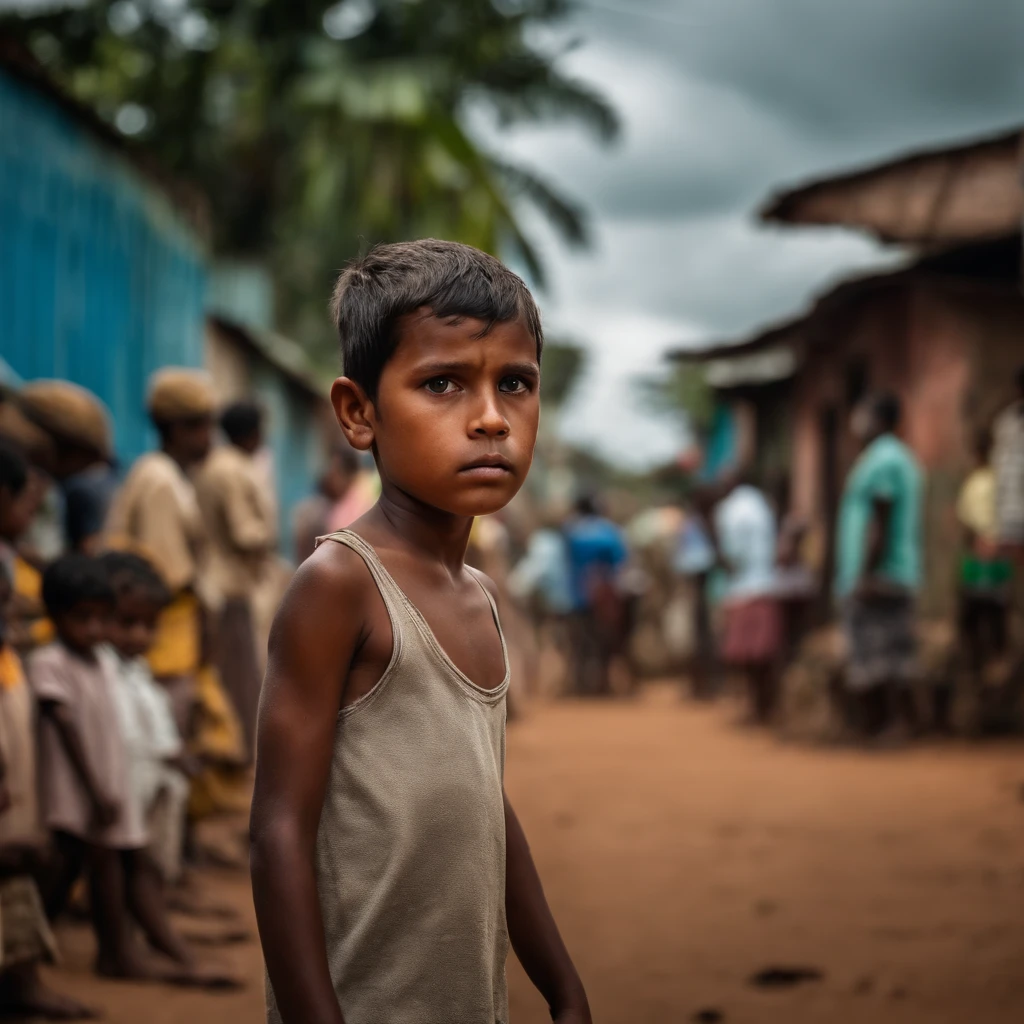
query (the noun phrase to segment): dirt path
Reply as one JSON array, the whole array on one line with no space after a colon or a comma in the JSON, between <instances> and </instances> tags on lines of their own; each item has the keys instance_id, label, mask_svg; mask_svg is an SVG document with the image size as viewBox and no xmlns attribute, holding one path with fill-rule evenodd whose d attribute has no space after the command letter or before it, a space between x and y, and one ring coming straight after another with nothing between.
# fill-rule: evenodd
<instances>
[{"instance_id":1,"label":"dirt path","mask_svg":"<svg viewBox=\"0 0 1024 1024\"><path fill-rule=\"evenodd\" d=\"M877 756L787 748L764 736L732 728L726 708L701 709L678 702L668 690L654 690L637 704L563 704L535 709L509 731L508 787L529 835L553 905L590 989L597 1022L639 1024L721 1019L734 1024L1015 1024L1024 1018L1024 748L945 748ZM223 956L251 981L247 993L222 997L99 983L88 975L88 936L76 927L66 939L68 967L54 979L64 988L105 1007L112 1024L255 1024L262 1020L261 967L255 944ZM759 989L747 984L751 974L770 966L815 968L823 978L789 989ZM548 1016L514 963L510 975L513 1024L541 1024ZM244 878L217 879L216 894L251 915Z\"/></svg>"}]
</instances>

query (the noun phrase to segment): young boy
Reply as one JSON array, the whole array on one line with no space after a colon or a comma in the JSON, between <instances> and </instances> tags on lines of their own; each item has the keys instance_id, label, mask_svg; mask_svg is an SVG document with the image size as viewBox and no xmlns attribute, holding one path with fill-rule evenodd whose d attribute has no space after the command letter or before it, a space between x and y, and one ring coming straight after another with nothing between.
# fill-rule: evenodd
<instances>
[{"instance_id":1,"label":"young boy","mask_svg":"<svg viewBox=\"0 0 1024 1024\"><path fill-rule=\"evenodd\" d=\"M0 566L0 1016L40 1017L55 1020L89 1019L96 1015L89 1009L45 986L39 971L40 964L57 960L56 946L33 875L42 863L43 835L39 822L36 769L34 702L25 679L20 659L6 639L7 614L12 600L12 585L5 569Z\"/></svg>"},{"instance_id":2,"label":"young boy","mask_svg":"<svg viewBox=\"0 0 1024 1024\"><path fill-rule=\"evenodd\" d=\"M508 1022L505 961L509 942L560 1024L589 1024L590 1014L584 989L551 916L521 827L502 789L507 659L491 582L463 564L473 518L501 509L519 491L531 463L539 418L539 361L542 338L538 312L523 282L494 259L460 244L431 240L378 247L341 275L332 306L347 372L332 387L332 401L344 434L354 449L373 451L382 481L381 500L348 531L333 535L300 567L275 622L261 710L252 829L253 890L268 973L268 1021L286 1024L491 1024Z\"/></svg>"},{"instance_id":3,"label":"young boy","mask_svg":"<svg viewBox=\"0 0 1024 1024\"><path fill-rule=\"evenodd\" d=\"M154 643L159 617L170 598L169 591L152 565L142 557L128 552L107 552L101 559L115 593L115 605L109 631L110 644L115 656L117 709L128 758L131 797L149 833L151 854L165 881L172 883L179 880L189 788L188 775L190 771L168 693L156 683L145 657Z\"/></svg>"},{"instance_id":4,"label":"young boy","mask_svg":"<svg viewBox=\"0 0 1024 1024\"><path fill-rule=\"evenodd\" d=\"M72 888L85 867L89 867L93 920L98 942L98 972L116 976L142 976L146 973L134 948L125 906L120 851L145 846L144 826L128 797L128 769L124 748L117 733L113 669L98 647L106 638L107 623L113 606L113 590L99 561L84 555L67 555L49 567L43 577L43 600L57 631L58 641L33 653L28 662L28 674L40 706L40 791L44 823L53 831L59 866L47 895L47 911L51 919L63 909Z\"/></svg>"},{"instance_id":5,"label":"young boy","mask_svg":"<svg viewBox=\"0 0 1024 1024\"><path fill-rule=\"evenodd\" d=\"M64 907L73 885L88 867L92 917L98 943L97 973L114 978L166 981L189 985L234 986L233 977L198 970L188 949L170 927L155 871L144 857L148 838L139 804L132 790L131 767L119 725L117 669L113 653L104 648L115 606L115 593L105 566L96 558L72 553L56 561L43 576L43 597L59 640L31 655L28 673L40 705L41 798L46 825L53 831L58 864L47 898L47 912L52 920ZM152 947L178 964L172 972L155 969L142 954L133 934L138 923Z\"/></svg>"}]
</instances>

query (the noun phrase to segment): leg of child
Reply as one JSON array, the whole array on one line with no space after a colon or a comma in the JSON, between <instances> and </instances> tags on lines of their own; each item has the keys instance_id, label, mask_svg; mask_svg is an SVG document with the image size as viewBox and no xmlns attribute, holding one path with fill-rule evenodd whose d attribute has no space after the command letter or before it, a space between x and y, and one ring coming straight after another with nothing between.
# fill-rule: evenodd
<instances>
[{"instance_id":1,"label":"leg of child","mask_svg":"<svg viewBox=\"0 0 1024 1024\"><path fill-rule=\"evenodd\" d=\"M40 884L46 916L49 921L54 921L66 908L73 888L85 869L88 857L88 846L80 839L65 832L57 831L53 837L53 857Z\"/></svg>"},{"instance_id":2,"label":"leg of child","mask_svg":"<svg viewBox=\"0 0 1024 1024\"><path fill-rule=\"evenodd\" d=\"M96 1011L81 1004L71 998L60 994L47 986L42 980L37 960L19 964L0 974L0 1015L7 1017L13 1016L63 1021L97 1019L99 1015Z\"/></svg>"},{"instance_id":3,"label":"leg of child","mask_svg":"<svg viewBox=\"0 0 1024 1024\"><path fill-rule=\"evenodd\" d=\"M146 961L134 938L126 900L126 883L120 851L92 845L90 849L90 896L93 921L98 943L97 973L103 976L122 979L152 980L159 976Z\"/></svg>"},{"instance_id":4,"label":"leg of child","mask_svg":"<svg viewBox=\"0 0 1024 1024\"><path fill-rule=\"evenodd\" d=\"M152 947L179 966L182 971L167 976L165 980L184 985L217 988L240 988L239 980L223 970L200 968L192 952L184 940L174 929L170 921L167 906L163 896L161 875L156 864L145 850L131 850L122 853L127 892L128 908Z\"/></svg>"}]
</instances>

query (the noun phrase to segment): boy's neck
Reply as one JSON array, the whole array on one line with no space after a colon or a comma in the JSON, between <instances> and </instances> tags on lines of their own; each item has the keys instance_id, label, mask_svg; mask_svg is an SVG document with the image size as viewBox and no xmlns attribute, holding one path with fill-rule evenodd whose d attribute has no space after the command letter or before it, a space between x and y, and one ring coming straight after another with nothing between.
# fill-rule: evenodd
<instances>
[{"instance_id":1,"label":"boy's neck","mask_svg":"<svg viewBox=\"0 0 1024 1024\"><path fill-rule=\"evenodd\" d=\"M69 644L62 638L58 638L61 645L71 654L75 657L90 664L95 664L97 660L96 647L83 650Z\"/></svg>"},{"instance_id":2,"label":"boy's neck","mask_svg":"<svg viewBox=\"0 0 1024 1024\"><path fill-rule=\"evenodd\" d=\"M473 519L452 514L423 503L382 479L381 497L370 514L379 525L409 549L429 561L442 563L449 571L461 571L464 565Z\"/></svg>"}]
</instances>

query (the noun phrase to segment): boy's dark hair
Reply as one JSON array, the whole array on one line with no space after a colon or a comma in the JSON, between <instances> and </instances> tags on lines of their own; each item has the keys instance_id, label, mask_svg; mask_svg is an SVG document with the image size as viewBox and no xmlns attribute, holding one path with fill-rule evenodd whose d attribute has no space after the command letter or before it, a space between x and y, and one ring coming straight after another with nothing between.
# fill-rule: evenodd
<instances>
[{"instance_id":1,"label":"boy's dark hair","mask_svg":"<svg viewBox=\"0 0 1024 1024\"><path fill-rule=\"evenodd\" d=\"M887 432L895 430L899 425L902 415L902 404L898 396L891 392L877 392L871 398L871 407L877 423L882 430Z\"/></svg>"},{"instance_id":2,"label":"boy's dark hair","mask_svg":"<svg viewBox=\"0 0 1024 1024\"><path fill-rule=\"evenodd\" d=\"M170 591L160 574L148 560L139 555L129 552L111 551L103 554L100 559L115 596L119 596L125 593L140 593L160 607L164 607L170 602L171 596Z\"/></svg>"},{"instance_id":3,"label":"boy's dark hair","mask_svg":"<svg viewBox=\"0 0 1024 1024\"><path fill-rule=\"evenodd\" d=\"M352 263L339 277L331 300L331 315L339 336L345 374L361 386L371 399L375 398L382 370L395 351L398 340L395 329L398 319L422 307L429 307L437 318L462 317L484 321L484 335L495 324L521 320L536 340L539 359L544 341L539 311L525 283L497 259L465 244L426 238L418 241L375 246L366 256Z\"/></svg>"},{"instance_id":4,"label":"boy's dark hair","mask_svg":"<svg viewBox=\"0 0 1024 1024\"><path fill-rule=\"evenodd\" d=\"M62 556L49 566L43 574L42 585L42 598L48 614L55 617L86 601L113 603L115 594L107 571L99 558L75 553Z\"/></svg>"},{"instance_id":5,"label":"boy's dark hair","mask_svg":"<svg viewBox=\"0 0 1024 1024\"><path fill-rule=\"evenodd\" d=\"M29 463L23 454L17 449L5 442L0 442L0 489L6 490L14 497L20 495L27 484L29 477Z\"/></svg>"},{"instance_id":6,"label":"boy's dark hair","mask_svg":"<svg viewBox=\"0 0 1024 1024\"><path fill-rule=\"evenodd\" d=\"M244 400L233 403L226 408L220 419L220 426L227 438L233 443L241 443L251 438L260 431L263 420L263 409L259 404L253 401Z\"/></svg>"}]
</instances>

